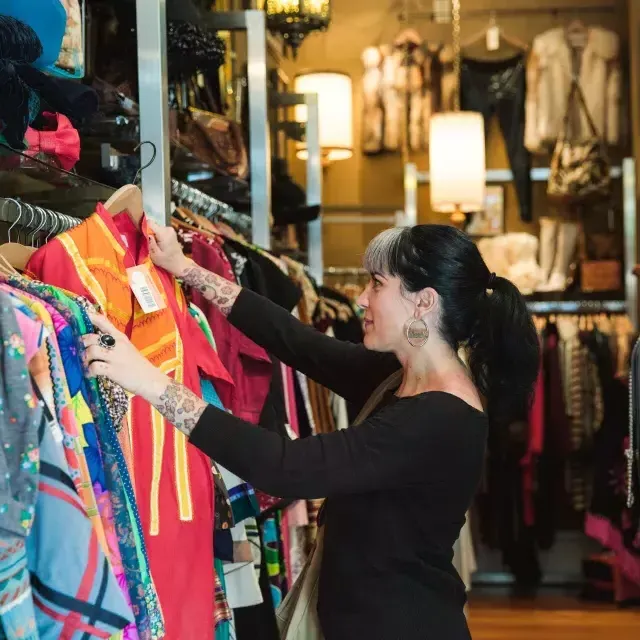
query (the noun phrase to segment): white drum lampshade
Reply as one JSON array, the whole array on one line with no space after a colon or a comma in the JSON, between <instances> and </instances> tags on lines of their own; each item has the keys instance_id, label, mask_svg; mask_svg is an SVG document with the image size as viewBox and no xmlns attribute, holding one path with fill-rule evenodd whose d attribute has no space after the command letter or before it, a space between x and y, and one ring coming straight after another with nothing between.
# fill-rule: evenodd
<instances>
[{"instance_id":1,"label":"white drum lampshade","mask_svg":"<svg viewBox=\"0 0 640 640\"><path fill-rule=\"evenodd\" d=\"M484 122L482 114L473 112L454 112L433 115L430 120L429 160L431 208L435 211L452 213L452 222L461 222L464 218L464 213L483 210L485 205L486 164Z\"/></svg>"},{"instance_id":2,"label":"white drum lampshade","mask_svg":"<svg viewBox=\"0 0 640 640\"><path fill-rule=\"evenodd\" d=\"M295 76L295 94L314 93L318 95L319 124L320 143L324 163L329 163L350 158L353 154L353 107L351 78L346 74L334 72L313 72ZM295 110L295 118L297 122L307 122L306 105L296 105ZM306 143L302 142L297 145L297 157L301 159L307 159Z\"/></svg>"}]
</instances>

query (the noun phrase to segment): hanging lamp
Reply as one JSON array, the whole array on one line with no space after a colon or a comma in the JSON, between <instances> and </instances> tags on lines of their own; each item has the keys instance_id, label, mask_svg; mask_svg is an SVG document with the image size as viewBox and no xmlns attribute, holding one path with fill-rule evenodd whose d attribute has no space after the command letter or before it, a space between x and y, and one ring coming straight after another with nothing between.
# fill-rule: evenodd
<instances>
[{"instance_id":1,"label":"hanging lamp","mask_svg":"<svg viewBox=\"0 0 640 640\"><path fill-rule=\"evenodd\" d=\"M266 14L267 26L270 31L278 33L284 38L285 43L291 50L295 59L298 49L306 36L315 31L323 31L328 28L331 18L331 5L330 0L262 0L263 8Z\"/></svg>"},{"instance_id":2,"label":"hanging lamp","mask_svg":"<svg viewBox=\"0 0 640 640\"><path fill-rule=\"evenodd\" d=\"M451 222L458 227L466 221L466 214L484 209L485 203L486 163L484 119L480 113L460 110L461 60L460 25L460 0L452 0L453 47L456 88L454 95L454 111L434 114L430 120L429 148L430 194L432 211L451 213Z\"/></svg>"}]
</instances>

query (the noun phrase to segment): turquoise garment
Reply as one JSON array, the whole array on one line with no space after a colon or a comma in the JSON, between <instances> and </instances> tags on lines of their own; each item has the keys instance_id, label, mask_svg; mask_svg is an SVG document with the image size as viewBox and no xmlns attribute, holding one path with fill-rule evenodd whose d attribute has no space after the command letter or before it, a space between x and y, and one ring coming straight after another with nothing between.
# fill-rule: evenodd
<instances>
[{"instance_id":1,"label":"turquoise garment","mask_svg":"<svg viewBox=\"0 0 640 640\"><path fill-rule=\"evenodd\" d=\"M220 409L224 410L225 409L221 401L215 388L210 380L206 379L201 379L201 384L202 396L203 400L209 404L213 405Z\"/></svg>"}]
</instances>

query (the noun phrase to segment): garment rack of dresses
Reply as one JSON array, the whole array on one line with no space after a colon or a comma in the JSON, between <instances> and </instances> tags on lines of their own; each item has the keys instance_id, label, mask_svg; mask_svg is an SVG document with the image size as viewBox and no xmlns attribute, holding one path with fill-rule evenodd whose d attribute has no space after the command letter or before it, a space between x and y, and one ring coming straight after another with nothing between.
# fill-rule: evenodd
<instances>
[{"instance_id":1,"label":"garment rack of dresses","mask_svg":"<svg viewBox=\"0 0 640 640\"><path fill-rule=\"evenodd\" d=\"M187 184L174 179L171 179L171 192L173 197L177 202L178 206L184 205L195 213L199 213L209 219L218 219L229 224L248 236L250 235L252 224L252 219L249 215L237 212L229 205Z\"/></svg>"}]
</instances>

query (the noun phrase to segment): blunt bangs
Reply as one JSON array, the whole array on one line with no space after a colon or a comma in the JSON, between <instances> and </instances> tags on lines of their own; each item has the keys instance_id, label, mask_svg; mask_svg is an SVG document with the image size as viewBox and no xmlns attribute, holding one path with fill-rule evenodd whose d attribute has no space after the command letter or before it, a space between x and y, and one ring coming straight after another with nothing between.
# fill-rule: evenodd
<instances>
[{"instance_id":1,"label":"blunt bangs","mask_svg":"<svg viewBox=\"0 0 640 640\"><path fill-rule=\"evenodd\" d=\"M386 230L377 235L370 243L366 250L363 261L363 267L371 274L379 274L387 276L395 276L399 275L399 264L401 239L407 229L402 227L395 227Z\"/></svg>"}]
</instances>

